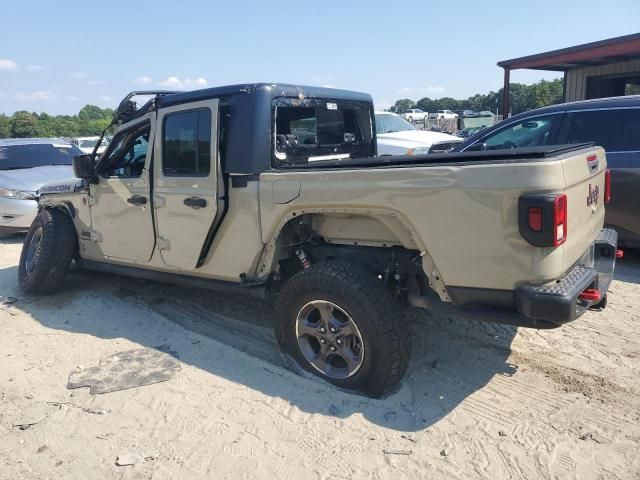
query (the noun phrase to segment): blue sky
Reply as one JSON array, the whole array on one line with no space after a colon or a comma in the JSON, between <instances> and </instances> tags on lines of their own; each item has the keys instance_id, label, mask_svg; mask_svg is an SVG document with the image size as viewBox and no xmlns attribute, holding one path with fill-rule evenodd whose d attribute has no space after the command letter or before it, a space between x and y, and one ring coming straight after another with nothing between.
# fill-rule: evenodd
<instances>
[{"instance_id":1,"label":"blue sky","mask_svg":"<svg viewBox=\"0 0 640 480\"><path fill-rule=\"evenodd\" d=\"M640 31L640 0L527 1L403 1L259 1L247 0L231 2L199 1L166 2L145 0L108 2L24 0L2 9L0 36L0 112L11 113L17 110L75 113L86 103L113 107L130 90L152 88L188 89L242 82L269 81L332 86L369 92L381 108L397 99L450 96L460 98L501 88L503 71L496 66L496 61ZM558 74L532 71L515 71L511 81L529 83Z\"/></svg>"}]
</instances>

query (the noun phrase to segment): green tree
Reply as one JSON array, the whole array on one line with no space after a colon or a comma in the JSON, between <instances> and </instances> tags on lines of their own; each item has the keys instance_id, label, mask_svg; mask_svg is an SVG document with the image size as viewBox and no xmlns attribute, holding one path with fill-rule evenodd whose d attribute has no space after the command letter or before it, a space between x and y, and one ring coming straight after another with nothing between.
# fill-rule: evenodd
<instances>
[{"instance_id":1,"label":"green tree","mask_svg":"<svg viewBox=\"0 0 640 480\"><path fill-rule=\"evenodd\" d=\"M9 117L8 117L4 114L0 114L0 138L9 138L11 134L11 121Z\"/></svg>"},{"instance_id":2,"label":"green tree","mask_svg":"<svg viewBox=\"0 0 640 480\"><path fill-rule=\"evenodd\" d=\"M104 110L97 106L93 105L87 104L79 111L78 116L79 120L83 122L94 120L99 120L104 118Z\"/></svg>"},{"instance_id":3,"label":"green tree","mask_svg":"<svg viewBox=\"0 0 640 480\"><path fill-rule=\"evenodd\" d=\"M15 138L25 138L37 136L37 121L38 119L36 115L25 111L19 111L14 113L11 120L11 136Z\"/></svg>"},{"instance_id":4,"label":"green tree","mask_svg":"<svg viewBox=\"0 0 640 480\"><path fill-rule=\"evenodd\" d=\"M395 113L402 114L408 110L415 107L416 105L414 101L409 99L401 99L396 101L394 105L390 109L390 111Z\"/></svg>"}]
</instances>

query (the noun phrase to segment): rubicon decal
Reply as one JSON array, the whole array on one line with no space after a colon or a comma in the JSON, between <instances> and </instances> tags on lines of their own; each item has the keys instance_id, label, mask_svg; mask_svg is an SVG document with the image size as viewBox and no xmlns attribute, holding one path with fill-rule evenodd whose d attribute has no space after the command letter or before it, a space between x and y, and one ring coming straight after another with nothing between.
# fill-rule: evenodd
<instances>
[{"instance_id":1,"label":"rubicon decal","mask_svg":"<svg viewBox=\"0 0 640 480\"><path fill-rule=\"evenodd\" d=\"M599 188L597 185L592 187L591 183L590 185L589 183L589 192L587 198L587 206L595 205L598 203L599 193Z\"/></svg>"},{"instance_id":2,"label":"rubicon decal","mask_svg":"<svg viewBox=\"0 0 640 480\"><path fill-rule=\"evenodd\" d=\"M69 185L53 185L51 186L45 186L40 189L40 193L66 192L70 192L71 190L71 186Z\"/></svg>"}]
</instances>

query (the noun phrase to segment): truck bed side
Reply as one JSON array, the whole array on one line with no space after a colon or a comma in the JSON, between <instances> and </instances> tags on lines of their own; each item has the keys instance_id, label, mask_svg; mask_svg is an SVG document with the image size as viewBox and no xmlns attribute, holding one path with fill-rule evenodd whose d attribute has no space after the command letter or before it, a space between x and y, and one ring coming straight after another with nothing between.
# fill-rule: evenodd
<instances>
[{"instance_id":1,"label":"truck bed side","mask_svg":"<svg viewBox=\"0 0 640 480\"><path fill-rule=\"evenodd\" d=\"M349 218L354 219L353 225L359 225L362 216L381 223L394 234L396 244L424 252L424 271L431 277L439 277L447 288L455 287L511 291L522 283L543 283L559 277L576 262L595 238L603 223L602 199L594 208L586 207L588 184L597 185L603 195L605 161L603 149L594 147L567 150L545 158L520 158L511 161L493 160L488 156L482 161L438 164L386 166L362 168L332 168L268 172L260 175L261 221L263 240L268 245L286 222L302 214L315 214L323 217L325 224L340 217L340 235L336 235L335 243L356 244L367 237L348 234ZM518 199L524 193L564 193L569 197L569 235L565 245L554 248L542 248L531 245L520 235L518 227ZM596 173L589 172L586 157L595 154L600 162ZM328 233L337 229L325 228Z\"/></svg>"}]
</instances>

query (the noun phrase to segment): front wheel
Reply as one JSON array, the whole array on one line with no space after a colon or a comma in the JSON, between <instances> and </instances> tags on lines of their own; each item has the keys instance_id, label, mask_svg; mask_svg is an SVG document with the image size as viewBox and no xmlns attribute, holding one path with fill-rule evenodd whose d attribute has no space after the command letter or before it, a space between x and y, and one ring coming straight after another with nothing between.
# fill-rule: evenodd
<instances>
[{"instance_id":1,"label":"front wheel","mask_svg":"<svg viewBox=\"0 0 640 480\"><path fill-rule=\"evenodd\" d=\"M47 294L53 293L61 288L63 280L67 274L76 249L76 237L75 230L72 220L65 214L59 211L46 209L39 212L27 233L22 250L18 272L18 279L20 288L27 293Z\"/></svg>"},{"instance_id":2,"label":"front wheel","mask_svg":"<svg viewBox=\"0 0 640 480\"><path fill-rule=\"evenodd\" d=\"M407 368L411 351L411 342L409 329L400 305L382 282L373 274L356 266L341 262L319 263L294 275L285 285L277 300L274 323L275 335L287 361L293 360L296 365L339 387L359 392L374 397L380 397L396 389Z\"/></svg>"}]
</instances>

